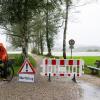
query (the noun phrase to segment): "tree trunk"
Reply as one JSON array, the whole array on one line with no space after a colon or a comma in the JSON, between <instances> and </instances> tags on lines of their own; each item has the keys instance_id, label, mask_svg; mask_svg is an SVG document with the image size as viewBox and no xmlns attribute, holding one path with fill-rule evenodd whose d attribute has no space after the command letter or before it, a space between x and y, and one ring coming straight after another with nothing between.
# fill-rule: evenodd
<instances>
[{"instance_id":1,"label":"tree trunk","mask_svg":"<svg viewBox=\"0 0 100 100\"><path fill-rule=\"evenodd\" d=\"M28 5L27 7L28 0L25 0L24 5L24 12L23 23L22 21L23 25L23 34L24 32L23 39L24 39L23 42L24 42L23 45L23 53L25 58L28 58L28 47L29 37L27 25L28 25L28 19L27 21L28 17Z\"/></svg>"},{"instance_id":2,"label":"tree trunk","mask_svg":"<svg viewBox=\"0 0 100 100\"><path fill-rule=\"evenodd\" d=\"M40 43L41 55L43 55L43 38L41 32L40 33Z\"/></svg>"},{"instance_id":3,"label":"tree trunk","mask_svg":"<svg viewBox=\"0 0 100 100\"><path fill-rule=\"evenodd\" d=\"M37 45L38 54L40 54L40 48L39 41Z\"/></svg>"},{"instance_id":4,"label":"tree trunk","mask_svg":"<svg viewBox=\"0 0 100 100\"><path fill-rule=\"evenodd\" d=\"M69 8L68 10L69 6L68 1L66 1L66 11L65 24L63 37L63 58L66 59L66 34L68 22L68 12Z\"/></svg>"},{"instance_id":5,"label":"tree trunk","mask_svg":"<svg viewBox=\"0 0 100 100\"><path fill-rule=\"evenodd\" d=\"M22 51L23 56L24 60L26 58L28 58L28 40L26 39L24 43L23 42Z\"/></svg>"},{"instance_id":6,"label":"tree trunk","mask_svg":"<svg viewBox=\"0 0 100 100\"><path fill-rule=\"evenodd\" d=\"M51 49L49 40L49 36L48 25L48 0L47 1L47 6L46 11L47 9L46 14L46 40L47 44L48 54L46 55L51 56Z\"/></svg>"}]
</instances>

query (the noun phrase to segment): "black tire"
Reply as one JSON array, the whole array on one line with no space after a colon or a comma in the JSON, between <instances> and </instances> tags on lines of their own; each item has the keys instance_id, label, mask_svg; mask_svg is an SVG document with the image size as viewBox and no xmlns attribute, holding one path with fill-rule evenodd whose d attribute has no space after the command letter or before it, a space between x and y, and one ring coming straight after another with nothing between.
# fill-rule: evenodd
<instances>
[{"instance_id":1,"label":"black tire","mask_svg":"<svg viewBox=\"0 0 100 100\"><path fill-rule=\"evenodd\" d=\"M0 78L3 78L3 73L4 75L3 69L4 68L0 67Z\"/></svg>"},{"instance_id":2,"label":"black tire","mask_svg":"<svg viewBox=\"0 0 100 100\"><path fill-rule=\"evenodd\" d=\"M11 81L13 78L14 74L14 70L12 66L8 66L10 67L7 67L6 71L7 71L6 79L7 81Z\"/></svg>"}]
</instances>

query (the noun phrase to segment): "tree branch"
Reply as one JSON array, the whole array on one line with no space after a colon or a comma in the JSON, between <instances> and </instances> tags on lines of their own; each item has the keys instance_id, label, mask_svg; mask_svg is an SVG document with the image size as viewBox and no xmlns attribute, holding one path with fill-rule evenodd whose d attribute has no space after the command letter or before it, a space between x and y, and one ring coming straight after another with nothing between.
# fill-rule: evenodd
<instances>
[{"instance_id":1,"label":"tree branch","mask_svg":"<svg viewBox=\"0 0 100 100\"><path fill-rule=\"evenodd\" d=\"M23 38L21 36L13 34L7 33L2 33L0 34L5 34L10 36L14 36L16 37Z\"/></svg>"},{"instance_id":2,"label":"tree branch","mask_svg":"<svg viewBox=\"0 0 100 100\"><path fill-rule=\"evenodd\" d=\"M1 26L3 27L0 27L2 29L7 30L5 31L16 33L16 32L9 29L5 26Z\"/></svg>"},{"instance_id":3,"label":"tree branch","mask_svg":"<svg viewBox=\"0 0 100 100\"><path fill-rule=\"evenodd\" d=\"M3 29L9 32L11 32L16 33L14 31L10 30L5 26L4 27L0 27L0 29ZM12 36L17 36L15 37L23 38L19 35L7 33L1 33L4 34Z\"/></svg>"},{"instance_id":4,"label":"tree branch","mask_svg":"<svg viewBox=\"0 0 100 100\"><path fill-rule=\"evenodd\" d=\"M76 6L74 5L70 5L70 7L79 7L87 5L91 3L91 1L87 2L83 4L77 5Z\"/></svg>"}]
</instances>

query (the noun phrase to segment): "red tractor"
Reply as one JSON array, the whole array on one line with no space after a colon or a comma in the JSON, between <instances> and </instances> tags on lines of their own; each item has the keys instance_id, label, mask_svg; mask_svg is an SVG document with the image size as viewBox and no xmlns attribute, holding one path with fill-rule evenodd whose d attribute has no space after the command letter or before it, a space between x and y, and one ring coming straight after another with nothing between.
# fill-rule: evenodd
<instances>
[{"instance_id":1,"label":"red tractor","mask_svg":"<svg viewBox=\"0 0 100 100\"><path fill-rule=\"evenodd\" d=\"M14 74L14 70L12 64L14 63L10 60L8 60L8 55L6 50L2 43L0 43L0 78L8 81L12 80Z\"/></svg>"}]
</instances>

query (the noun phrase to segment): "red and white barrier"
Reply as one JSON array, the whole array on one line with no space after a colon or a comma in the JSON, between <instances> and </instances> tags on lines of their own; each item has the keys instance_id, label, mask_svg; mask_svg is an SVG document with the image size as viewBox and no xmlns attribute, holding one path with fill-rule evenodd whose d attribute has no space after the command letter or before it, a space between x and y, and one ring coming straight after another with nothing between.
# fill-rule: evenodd
<instances>
[{"instance_id":1,"label":"red and white barrier","mask_svg":"<svg viewBox=\"0 0 100 100\"><path fill-rule=\"evenodd\" d=\"M44 59L43 62L42 67L41 65L42 69L41 75L45 76L49 76L49 74L52 76L62 76L69 77L73 77L74 73L76 75L74 76L80 77L83 73L82 68L83 70L84 62L84 61L80 59L76 60L78 59Z\"/></svg>"}]
</instances>

